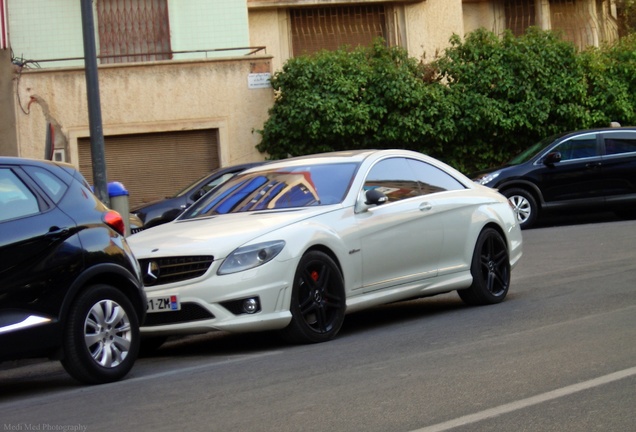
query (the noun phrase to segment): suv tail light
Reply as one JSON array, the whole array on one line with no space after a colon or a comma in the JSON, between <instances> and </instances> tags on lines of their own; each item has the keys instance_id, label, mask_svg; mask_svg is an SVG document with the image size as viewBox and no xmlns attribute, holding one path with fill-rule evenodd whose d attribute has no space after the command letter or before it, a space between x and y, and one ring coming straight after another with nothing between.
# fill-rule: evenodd
<instances>
[{"instance_id":1,"label":"suv tail light","mask_svg":"<svg viewBox=\"0 0 636 432\"><path fill-rule=\"evenodd\" d=\"M118 212L113 210L109 210L108 212L103 215L103 221L118 233L123 236L125 235L125 224L123 219Z\"/></svg>"}]
</instances>

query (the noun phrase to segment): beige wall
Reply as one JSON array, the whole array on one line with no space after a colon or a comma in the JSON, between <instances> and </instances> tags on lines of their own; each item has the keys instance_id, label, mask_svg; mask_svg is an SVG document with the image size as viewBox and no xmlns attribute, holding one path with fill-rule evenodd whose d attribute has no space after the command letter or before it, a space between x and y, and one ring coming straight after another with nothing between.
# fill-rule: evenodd
<instances>
[{"instance_id":1,"label":"beige wall","mask_svg":"<svg viewBox=\"0 0 636 432\"><path fill-rule=\"evenodd\" d=\"M220 60L172 61L99 67L99 82L104 136L112 135L196 129L219 128L221 165L264 159L254 148L260 141L260 136L253 130L261 129L267 117L267 111L274 101L272 88L248 88L248 76L252 73L271 72L271 56L252 56ZM55 126L55 148L65 148L68 161L77 165L77 139L89 136L86 88L84 70L79 68L32 70L23 72L19 86L20 98L28 109L26 114L15 108L21 156L43 158L47 121Z\"/></svg>"},{"instance_id":2,"label":"beige wall","mask_svg":"<svg viewBox=\"0 0 636 432\"><path fill-rule=\"evenodd\" d=\"M462 0L429 0L424 2L411 4L405 6L406 29L408 45L407 47L409 55L427 61L432 61L437 53L442 54L443 50L449 46L449 39L454 34L464 36L462 8Z\"/></svg>"},{"instance_id":3,"label":"beige wall","mask_svg":"<svg viewBox=\"0 0 636 432\"><path fill-rule=\"evenodd\" d=\"M289 16L286 12L286 9L258 9L249 11L250 46L265 46L267 54L273 56L272 65L273 71L280 71L285 61L290 58L290 46L288 22Z\"/></svg>"},{"instance_id":4,"label":"beige wall","mask_svg":"<svg viewBox=\"0 0 636 432\"><path fill-rule=\"evenodd\" d=\"M15 122L14 106L13 89L14 67L11 62L10 50L0 50L0 156L18 156L18 149Z\"/></svg>"},{"instance_id":5,"label":"beige wall","mask_svg":"<svg viewBox=\"0 0 636 432\"><path fill-rule=\"evenodd\" d=\"M492 2L472 2L463 4L464 35L472 32L482 27L492 31L502 25L497 23L495 17L497 14L497 6Z\"/></svg>"}]
</instances>

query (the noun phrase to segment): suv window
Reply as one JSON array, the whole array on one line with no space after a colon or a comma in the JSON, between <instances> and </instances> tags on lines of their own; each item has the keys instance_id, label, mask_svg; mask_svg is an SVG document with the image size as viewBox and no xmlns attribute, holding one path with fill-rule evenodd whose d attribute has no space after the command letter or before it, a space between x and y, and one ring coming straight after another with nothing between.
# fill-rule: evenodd
<instances>
[{"instance_id":1,"label":"suv window","mask_svg":"<svg viewBox=\"0 0 636 432\"><path fill-rule=\"evenodd\" d=\"M52 173L42 168L30 166L25 166L24 168L38 184L39 186L43 188L56 203L58 203L68 188L68 186Z\"/></svg>"},{"instance_id":2,"label":"suv window","mask_svg":"<svg viewBox=\"0 0 636 432\"><path fill-rule=\"evenodd\" d=\"M39 208L37 198L21 180L17 177L13 171L7 168L0 168L0 221L4 221L39 213Z\"/></svg>"},{"instance_id":3,"label":"suv window","mask_svg":"<svg viewBox=\"0 0 636 432\"><path fill-rule=\"evenodd\" d=\"M605 138L605 147L607 155L612 155L619 154L636 152L636 133L630 134L622 133L608 135Z\"/></svg>"},{"instance_id":4,"label":"suv window","mask_svg":"<svg viewBox=\"0 0 636 432\"><path fill-rule=\"evenodd\" d=\"M574 138L564 142L555 147L552 151L560 152L562 161L594 157L598 156L596 135L588 136L581 138Z\"/></svg>"}]
</instances>

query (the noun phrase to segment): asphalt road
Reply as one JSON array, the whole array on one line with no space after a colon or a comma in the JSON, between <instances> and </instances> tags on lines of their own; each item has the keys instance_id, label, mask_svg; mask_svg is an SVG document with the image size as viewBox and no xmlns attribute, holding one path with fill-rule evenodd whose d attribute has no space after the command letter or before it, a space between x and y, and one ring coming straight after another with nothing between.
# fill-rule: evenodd
<instances>
[{"instance_id":1,"label":"asphalt road","mask_svg":"<svg viewBox=\"0 0 636 432\"><path fill-rule=\"evenodd\" d=\"M608 221L590 224L582 220L573 225L547 223L536 229L524 231L525 255L513 274L513 286L504 303L485 307L465 307L455 293L379 307L348 316L338 338L325 344L286 346L269 334L233 335L218 333L172 341L150 358L140 359L124 382L86 388L75 383L56 362L20 364L0 369L0 431L54 430L105 431L372 431L420 432L540 431L579 432L636 431L636 221Z\"/></svg>"}]
</instances>

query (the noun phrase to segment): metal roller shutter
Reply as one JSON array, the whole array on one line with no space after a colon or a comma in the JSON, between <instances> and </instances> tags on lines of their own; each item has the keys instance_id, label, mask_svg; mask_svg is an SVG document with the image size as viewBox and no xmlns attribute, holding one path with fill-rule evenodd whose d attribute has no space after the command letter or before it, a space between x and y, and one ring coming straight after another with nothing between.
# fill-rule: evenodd
<instances>
[{"instance_id":1,"label":"metal roller shutter","mask_svg":"<svg viewBox=\"0 0 636 432\"><path fill-rule=\"evenodd\" d=\"M130 207L171 196L207 173L220 166L218 155L218 130L194 130L192 131L183 131L114 136L105 137L105 158L108 181L118 181L124 184L130 195ZM79 168L89 183L93 184L92 160L89 137L78 140Z\"/></svg>"}]
</instances>

